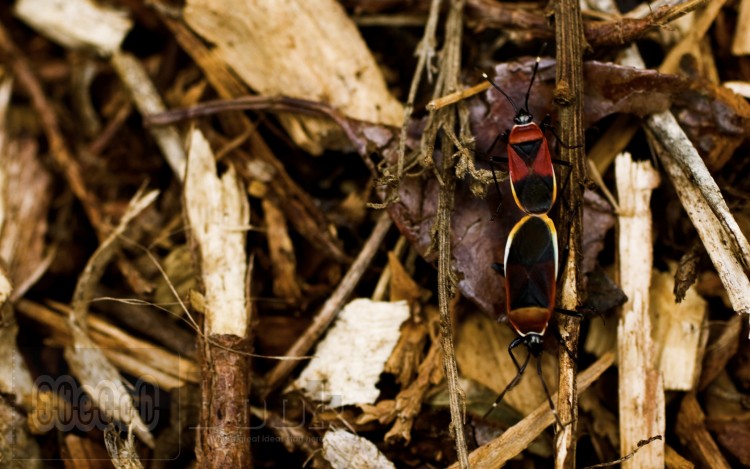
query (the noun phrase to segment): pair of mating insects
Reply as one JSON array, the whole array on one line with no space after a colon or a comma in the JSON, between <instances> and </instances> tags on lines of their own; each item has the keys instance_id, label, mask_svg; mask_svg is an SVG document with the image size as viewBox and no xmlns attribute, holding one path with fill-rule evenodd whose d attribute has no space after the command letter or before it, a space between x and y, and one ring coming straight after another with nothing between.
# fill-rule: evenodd
<instances>
[{"instance_id":1,"label":"pair of mating insects","mask_svg":"<svg viewBox=\"0 0 750 469\"><path fill-rule=\"evenodd\" d=\"M543 337L554 311L580 316L580 314L555 308L556 287L559 260L557 234L554 222L548 215L557 198L557 183L553 164L558 164L569 167L569 163L552 158L545 135L545 130L553 130L547 117L540 126L534 122L528 108L529 95L541 60L537 57L523 107L519 108L507 94L483 72L483 77L510 102L515 111L514 124L511 130L500 135L490 147L490 153L500 139L507 142L507 159L512 195L517 206L524 214L511 230L506 243L503 264L494 264L493 268L505 277L507 316L510 323L519 336L509 344L508 351L517 370L517 375L505 388L485 415L487 417L501 401L505 394L519 382L532 356L536 359L538 373L550 406L561 426L548 389L542 376L540 355L542 351ZM523 343L529 351L525 360L521 365L512 351ZM498 194L500 190L493 168L493 176ZM572 148L562 142L557 141L567 148Z\"/></svg>"}]
</instances>

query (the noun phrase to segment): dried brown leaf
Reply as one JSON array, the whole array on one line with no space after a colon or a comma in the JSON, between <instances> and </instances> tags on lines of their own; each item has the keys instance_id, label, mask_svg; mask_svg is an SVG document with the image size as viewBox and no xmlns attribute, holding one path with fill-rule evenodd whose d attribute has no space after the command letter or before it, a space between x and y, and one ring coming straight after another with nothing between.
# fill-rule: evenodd
<instances>
[{"instance_id":1,"label":"dried brown leaf","mask_svg":"<svg viewBox=\"0 0 750 469\"><path fill-rule=\"evenodd\" d=\"M389 266L391 270L390 295L390 301L395 301L406 300L413 312L421 294L421 290L419 286L411 277L407 271L406 271L396 255L391 250L388 255Z\"/></svg>"},{"instance_id":2,"label":"dried brown leaf","mask_svg":"<svg viewBox=\"0 0 750 469\"><path fill-rule=\"evenodd\" d=\"M633 114L640 117L671 109L711 169L716 170L723 166L737 147L750 133L750 104L732 91L709 81L606 63L591 61L584 63L585 88L584 97L584 127L589 128L604 117L618 113ZM478 106L474 108L477 149L486 150L497 134L510 127L515 113L506 99L494 90L490 90L488 95L489 109L487 113ZM555 61L546 58L541 63L529 100L529 107L532 114L540 118L548 114L555 114L552 104L555 72ZM527 90L532 68L531 60L497 65L493 80L519 104Z\"/></svg>"}]
</instances>

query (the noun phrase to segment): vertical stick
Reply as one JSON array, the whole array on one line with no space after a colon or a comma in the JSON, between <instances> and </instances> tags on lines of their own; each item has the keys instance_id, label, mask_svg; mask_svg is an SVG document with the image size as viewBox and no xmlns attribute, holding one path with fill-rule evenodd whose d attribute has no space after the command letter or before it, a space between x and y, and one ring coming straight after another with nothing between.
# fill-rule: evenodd
<instances>
[{"instance_id":1,"label":"vertical stick","mask_svg":"<svg viewBox=\"0 0 750 469\"><path fill-rule=\"evenodd\" d=\"M250 363L247 356L241 352L248 350L251 340L250 317L251 313L248 295L249 268L245 248L245 232L235 228L249 224L250 210L244 187L231 166L221 177L217 175L215 158L208 142L200 131L192 130L190 134L189 153L184 190L184 212L189 223L190 244L194 250L203 294L204 338L200 352L202 371L202 394L200 428L196 436L196 454L199 466L212 468L235 467L252 467L249 440L249 415L248 411Z\"/></svg>"},{"instance_id":2,"label":"vertical stick","mask_svg":"<svg viewBox=\"0 0 750 469\"><path fill-rule=\"evenodd\" d=\"M466 437L464 433L465 410L464 395L460 386L453 342L451 318L451 303L454 293L454 285L458 282L452 270L451 231L451 216L454 202L455 180L454 158L455 146L463 144L453 137L457 123L459 125L462 142L470 141L468 121L468 113L465 106L457 111L452 108L444 108L430 113L422 138L422 164L429 167L433 162L433 152L439 130L445 134L441 145L442 161L436 171L440 185L438 204L434 230L438 252L438 295L444 368L448 385L451 416L451 434L455 438L458 463L462 469L469 467ZM450 5L446 21L445 45L440 53L440 70L434 90L434 97L456 91L459 87L461 56L461 42L463 27L463 11L465 0L454 0Z\"/></svg>"},{"instance_id":3,"label":"vertical stick","mask_svg":"<svg viewBox=\"0 0 750 469\"><path fill-rule=\"evenodd\" d=\"M583 184L586 176L586 164L583 146L583 86L582 43L583 33L580 6L578 0L558 0L555 4L555 15L557 51L556 86L553 99L559 107L560 137L565 146L561 145L561 158L571 163L571 179L569 199L574 212L569 240L570 252L564 275L565 281L560 296L561 307L570 310L576 310L583 279L580 274ZM559 319L561 336L566 344L561 344L559 352L559 365L558 412L562 421L570 424L561 429L555 440L555 468L574 467L575 463L576 428L577 414L576 363L564 349L577 351L580 326L579 318L564 316Z\"/></svg>"},{"instance_id":4,"label":"vertical stick","mask_svg":"<svg viewBox=\"0 0 750 469\"><path fill-rule=\"evenodd\" d=\"M665 430L664 401L663 383L656 364L648 307L653 258L652 223L649 203L652 191L659 183L658 173L653 169L649 161L634 163L629 154L621 154L615 159L616 181L620 207L618 222L618 248L619 280L621 287L629 299L624 305L618 326L619 389L620 439L620 455L626 455L636 448L639 441L657 435L663 435ZM664 444L662 439L643 447L634 457L622 463L624 468L664 468Z\"/></svg>"},{"instance_id":5,"label":"vertical stick","mask_svg":"<svg viewBox=\"0 0 750 469\"><path fill-rule=\"evenodd\" d=\"M436 219L439 257L438 264L438 297L440 313L441 340L445 373L449 388L449 397L451 416L451 434L455 438L458 461L461 468L468 468L468 449L464 431L465 411L465 397L460 385L453 342L453 333L451 317L451 301L454 295L454 286L457 281L452 269L451 230L451 215L453 211L455 188L455 178L454 159L449 156L455 151L450 138L442 138L442 162L441 175L442 185L439 192L438 211ZM446 22L446 35L452 37L453 41L447 42L442 52L443 58L441 77L445 80L443 86L445 91L453 92L458 88L458 69L460 71L463 1L453 1ZM453 108L437 112L443 115L442 127L451 133L458 119ZM465 117L460 122L462 130L466 130ZM441 87L436 86L436 91Z\"/></svg>"}]
</instances>

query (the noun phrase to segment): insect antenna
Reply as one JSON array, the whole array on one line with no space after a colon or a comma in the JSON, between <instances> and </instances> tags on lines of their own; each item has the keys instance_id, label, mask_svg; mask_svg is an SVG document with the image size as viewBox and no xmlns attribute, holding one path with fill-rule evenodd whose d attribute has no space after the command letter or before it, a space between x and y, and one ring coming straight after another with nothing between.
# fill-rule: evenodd
<instances>
[{"instance_id":1,"label":"insect antenna","mask_svg":"<svg viewBox=\"0 0 750 469\"><path fill-rule=\"evenodd\" d=\"M529 114L529 106L528 102L530 94L539 66L542 54L547 46L546 42L542 44L542 45L537 55L533 70L532 75L529 86L527 92L525 96L525 109Z\"/></svg>"},{"instance_id":2,"label":"insect antenna","mask_svg":"<svg viewBox=\"0 0 750 469\"><path fill-rule=\"evenodd\" d=\"M532 75L527 92L525 96L525 109L527 113L530 113L529 108L529 100L530 94L539 66L541 58L541 50L540 53L536 58L533 70ZM542 51L546 45L547 44L543 45Z\"/></svg>"},{"instance_id":3,"label":"insect antenna","mask_svg":"<svg viewBox=\"0 0 750 469\"><path fill-rule=\"evenodd\" d=\"M490 79L488 75L484 72L482 72L483 79L484 77L486 81L487 81L507 99L513 107L515 114L519 114L519 110L518 108L514 102L507 93L502 90L495 82ZM528 101L528 97L527 95L527 99Z\"/></svg>"}]
</instances>

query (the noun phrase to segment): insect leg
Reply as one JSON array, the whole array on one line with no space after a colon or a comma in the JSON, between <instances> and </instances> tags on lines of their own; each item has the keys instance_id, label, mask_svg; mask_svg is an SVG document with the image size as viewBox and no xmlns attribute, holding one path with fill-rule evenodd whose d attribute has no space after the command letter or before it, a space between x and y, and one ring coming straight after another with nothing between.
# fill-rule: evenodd
<instances>
[{"instance_id":1,"label":"insect leg","mask_svg":"<svg viewBox=\"0 0 750 469\"><path fill-rule=\"evenodd\" d=\"M523 342L523 338L519 337L510 343L508 350L518 371L517 374L496 399L488 411L484 414L483 419L489 416L502 400L505 394L519 383L528 364L531 357L531 353L528 353L523 365L522 364L520 367L511 350Z\"/></svg>"},{"instance_id":2,"label":"insect leg","mask_svg":"<svg viewBox=\"0 0 750 469\"><path fill-rule=\"evenodd\" d=\"M563 141L556 132L555 127L551 123L551 115L547 114L540 124L543 132L545 132L548 130L555 136L560 145L567 149L574 149L583 147L585 145L570 145Z\"/></svg>"},{"instance_id":3,"label":"insect leg","mask_svg":"<svg viewBox=\"0 0 750 469\"><path fill-rule=\"evenodd\" d=\"M541 363L541 358L539 355L536 359L537 365L537 372L547 398L550 407L560 428L565 426L561 420L556 410L550 393L542 373Z\"/></svg>"}]
</instances>

